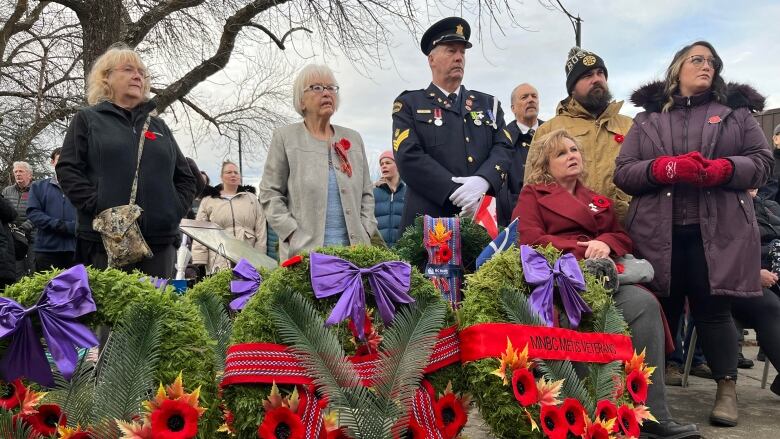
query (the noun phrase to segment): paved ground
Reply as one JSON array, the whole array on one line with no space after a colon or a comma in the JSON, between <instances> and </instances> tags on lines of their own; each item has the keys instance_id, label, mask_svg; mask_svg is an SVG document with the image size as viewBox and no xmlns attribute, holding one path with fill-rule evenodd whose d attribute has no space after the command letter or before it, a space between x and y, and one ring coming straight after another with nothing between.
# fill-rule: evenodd
<instances>
[{"instance_id":1,"label":"paved ground","mask_svg":"<svg viewBox=\"0 0 780 439\"><path fill-rule=\"evenodd\" d=\"M769 377L766 390L760 388L764 362L755 361L754 369L741 369L737 388L740 411L739 426L731 428L722 428L709 426L708 419L717 386L713 381L690 376L689 388L667 387L668 399L673 416L681 422L690 422L698 424L703 438L710 439L780 439L780 397L772 393L768 388L777 373L773 366L769 366ZM483 423L475 407L470 414L469 426L464 430L464 435L470 439L492 439L488 429ZM755 360L758 348L754 346L746 346L743 350L746 357ZM748 343L755 340L753 333L748 338Z\"/></svg>"}]
</instances>

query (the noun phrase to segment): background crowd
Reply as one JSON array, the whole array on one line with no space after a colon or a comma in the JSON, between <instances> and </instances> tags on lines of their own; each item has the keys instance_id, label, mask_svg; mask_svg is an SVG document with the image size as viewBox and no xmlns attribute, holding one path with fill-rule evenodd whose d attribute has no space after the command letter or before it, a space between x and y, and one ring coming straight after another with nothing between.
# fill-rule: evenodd
<instances>
[{"instance_id":1,"label":"background crowd","mask_svg":"<svg viewBox=\"0 0 780 439\"><path fill-rule=\"evenodd\" d=\"M32 272L82 263L105 269L110 263L93 221L104 210L126 204L132 193L143 212L137 224L153 256L119 268L171 279L174 273L175 252L182 241L178 226L183 217L216 223L229 234L280 261L320 246L380 243L392 247L418 214L473 216L484 194L495 196L498 225L518 220L518 244L550 244L583 260L620 259L630 253L651 263L655 274L650 282L625 283L615 290L615 300L630 325L636 346L648 351L648 361L658 367L652 381L678 385L679 365L687 345L681 322L697 327L702 354L694 371L718 382L710 422L723 426L737 425L736 366L748 364L738 356L741 327L755 327L762 348L773 364L780 364L780 294L777 285L780 268L780 125L775 130L771 150L753 114L763 109L763 97L746 85L728 84L720 75L724 62L711 44L700 40L675 52L663 80L640 87L630 99L645 110L633 119L620 114L622 104L609 93L607 63L595 53L574 47L565 60L565 96L549 121L539 121L539 96L532 84L520 83L510 94L511 123L506 124L498 98L462 86L470 29L464 20L454 17L436 23L422 36L421 49L431 69L432 83L426 88L402 93L393 104L392 149L379 155L380 178L372 183L364 144L358 131L330 123L339 106L339 83L327 65L308 65L294 79L292 105L302 121L275 130L258 190L243 185L238 165L224 161L217 186L179 148L169 127L153 113L148 70L137 52L125 46L113 47L95 62L88 80L88 106L74 115L62 147L51 153L52 177L34 181L29 163L14 162L14 183L3 190L0 199L0 285L7 285ZM660 422L642 428L649 437L699 437L695 426L675 423L666 406L664 385L651 387L648 404ZM197 242L192 244L193 264L201 276L232 266L228 260ZM779 380L770 389L780 396Z\"/></svg>"}]
</instances>

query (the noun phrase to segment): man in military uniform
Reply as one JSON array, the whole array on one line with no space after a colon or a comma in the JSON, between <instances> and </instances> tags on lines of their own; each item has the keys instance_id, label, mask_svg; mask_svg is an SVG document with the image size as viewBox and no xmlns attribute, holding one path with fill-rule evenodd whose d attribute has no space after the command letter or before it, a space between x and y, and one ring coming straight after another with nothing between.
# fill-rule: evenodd
<instances>
[{"instance_id":1,"label":"man in military uniform","mask_svg":"<svg viewBox=\"0 0 780 439\"><path fill-rule=\"evenodd\" d=\"M497 99L487 94L467 89L461 85L464 74L466 48L471 48L469 24L463 18L451 17L437 22L426 31L421 40L421 50L427 56L432 75L432 82L426 89L406 91L397 98L393 105L393 148L397 166L402 178L407 184L407 194L402 221L402 228L412 224L416 216L426 214L437 217L449 217L459 214L470 217L474 215L484 194L498 194L510 162L510 136L505 127L503 112Z\"/></svg>"},{"instance_id":2,"label":"man in military uniform","mask_svg":"<svg viewBox=\"0 0 780 439\"><path fill-rule=\"evenodd\" d=\"M513 147L510 167L505 181L497 198L497 215L498 225L506 227L511 221L511 216L516 204L523 185L524 175L528 151L536 131L544 122L538 118L539 99L538 92L531 84L523 83L514 88L511 95L511 109L515 117L513 121L507 124L507 129L510 134Z\"/></svg>"}]
</instances>

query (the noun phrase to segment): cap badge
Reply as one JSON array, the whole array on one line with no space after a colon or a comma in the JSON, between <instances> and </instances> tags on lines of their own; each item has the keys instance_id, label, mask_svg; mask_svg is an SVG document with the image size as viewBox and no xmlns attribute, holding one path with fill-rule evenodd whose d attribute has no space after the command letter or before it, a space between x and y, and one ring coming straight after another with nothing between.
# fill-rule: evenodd
<instances>
[{"instance_id":1,"label":"cap badge","mask_svg":"<svg viewBox=\"0 0 780 439\"><path fill-rule=\"evenodd\" d=\"M463 26L461 25L457 25L456 28L456 34L462 36L464 35L463 30Z\"/></svg>"},{"instance_id":2,"label":"cap badge","mask_svg":"<svg viewBox=\"0 0 780 439\"><path fill-rule=\"evenodd\" d=\"M595 56L591 55L587 55L583 60L583 64L586 66L591 66L595 64L596 63L596 59Z\"/></svg>"}]
</instances>

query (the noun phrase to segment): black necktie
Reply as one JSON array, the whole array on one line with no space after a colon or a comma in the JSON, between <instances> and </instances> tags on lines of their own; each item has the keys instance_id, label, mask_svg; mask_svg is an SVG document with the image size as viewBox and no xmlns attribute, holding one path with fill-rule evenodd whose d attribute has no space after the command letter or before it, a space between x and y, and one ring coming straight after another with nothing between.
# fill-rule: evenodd
<instances>
[{"instance_id":1,"label":"black necktie","mask_svg":"<svg viewBox=\"0 0 780 439\"><path fill-rule=\"evenodd\" d=\"M455 93L451 93L448 95L448 99L449 99L453 106L457 106L458 102L458 95Z\"/></svg>"},{"instance_id":2,"label":"black necktie","mask_svg":"<svg viewBox=\"0 0 780 439\"><path fill-rule=\"evenodd\" d=\"M534 134L535 134L535 130L533 129L529 129L528 133L527 131L527 136L530 136L528 137L533 138Z\"/></svg>"}]
</instances>

